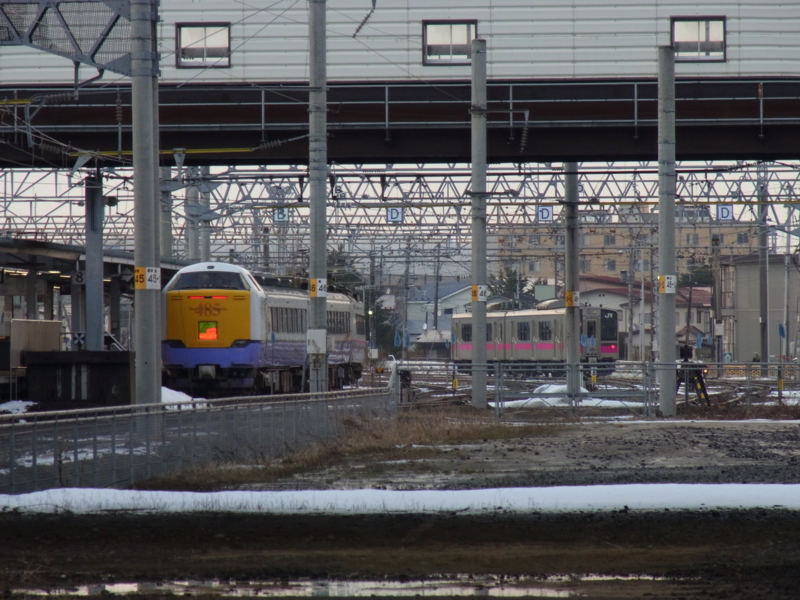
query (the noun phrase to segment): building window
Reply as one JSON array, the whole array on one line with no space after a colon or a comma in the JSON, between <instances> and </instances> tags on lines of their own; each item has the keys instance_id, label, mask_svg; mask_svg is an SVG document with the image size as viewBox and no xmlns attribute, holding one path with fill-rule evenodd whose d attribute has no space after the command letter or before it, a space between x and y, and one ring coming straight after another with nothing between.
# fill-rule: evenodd
<instances>
[{"instance_id":1,"label":"building window","mask_svg":"<svg viewBox=\"0 0 800 600\"><path fill-rule=\"evenodd\" d=\"M617 267L616 266L616 260L612 259L606 259L605 262L605 270L608 271L616 271Z\"/></svg>"},{"instance_id":2,"label":"building window","mask_svg":"<svg viewBox=\"0 0 800 600\"><path fill-rule=\"evenodd\" d=\"M226 68L231 66L230 59L230 23L183 24L179 23L176 26L176 66L180 68Z\"/></svg>"},{"instance_id":3,"label":"building window","mask_svg":"<svg viewBox=\"0 0 800 600\"><path fill-rule=\"evenodd\" d=\"M699 234L695 233L688 233L690 234L686 234L686 241L687 245L697 245L699 242Z\"/></svg>"},{"instance_id":4,"label":"building window","mask_svg":"<svg viewBox=\"0 0 800 600\"><path fill-rule=\"evenodd\" d=\"M579 263L579 265L580 271L585 272L591 272L592 266L591 262L592 263L591 259L581 259Z\"/></svg>"},{"instance_id":5,"label":"building window","mask_svg":"<svg viewBox=\"0 0 800 600\"><path fill-rule=\"evenodd\" d=\"M530 247L540 247L541 245L541 240L540 235L536 234L537 235L530 235L528 241Z\"/></svg>"},{"instance_id":6,"label":"building window","mask_svg":"<svg viewBox=\"0 0 800 600\"><path fill-rule=\"evenodd\" d=\"M583 234L582 239L582 246L585 247L590 247L592 243L592 238L591 234Z\"/></svg>"},{"instance_id":7,"label":"building window","mask_svg":"<svg viewBox=\"0 0 800 600\"><path fill-rule=\"evenodd\" d=\"M532 273L540 272L541 268L540 261L530 261L528 264L528 271Z\"/></svg>"},{"instance_id":8,"label":"building window","mask_svg":"<svg viewBox=\"0 0 800 600\"><path fill-rule=\"evenodd\" d=\"M726 46L725 42L726 28L725 17L673 17L671 22L672 36L672 44L675 51L675 61L726 61Z\"/></svg>"},{"instance_id":9,"label":"building window","mask_svg":"<svg viewBox=\"0 0 800 600\"><path fill-rule=\"evenodd\" d=\"M644 272L650 270L650 263L648 259L641 259L634 262L634 270L638 272Z\"/></svg>"},{"instance_id":10,"label":"building window","mask_svg":"<svg viewBox=\"0 0 800 600\"><path fill-rule=\"evenodd\" d=\"M471 41L477 37L477 21L423 21L423 65L467 65L471 63Z\"/></svg>"},{"instance_id":11,"label":"building window","mask_svg":"<svg viewBox=\"0 0 800 600\"><path fill-rule=\"evenodd\" d=\"M604 246L615 246L616 244L616 239L614 234L604 234Z\"/></svg>"},{"instance_id":12,"label":"building window","mask_svg":"<svg viewBox=\"0 0 800 600\"><path fill-rule=\"evenodd\" d=\"M565 235L563 234L558 234L554 236L554 245L558 247L563 247L565 244Z\"/></svg>"},{"instance_id":13,"label":"building window","mask_svg":"<svg viewBox=\"0 0 800 600\"><path fill-rule=\"evenodd\" d=\"M649 238L648 234L642 233L640 233L636 235L636 241L637 245L645 245L649 242Z\"/></svg>"},{"instance_id":14,"label":"building window","mask_svg":"<svg viewBox=\"0 0 800 600\"><path fill-rule=\"evenodd\" d=\"M720 245L724 244L724 234L714 234L716 237Z\"/></svg>"},{"instance_id":15,"label":"building window","mask_svg":"<svg viewBox=\"0 0 800 600\"><path fill-rule=\"evenodd\" d=\"M739 244L748 244L749 242L749 235L746 231L742 233L737 233L736 243Z\"/></svg>"}]
</instances>

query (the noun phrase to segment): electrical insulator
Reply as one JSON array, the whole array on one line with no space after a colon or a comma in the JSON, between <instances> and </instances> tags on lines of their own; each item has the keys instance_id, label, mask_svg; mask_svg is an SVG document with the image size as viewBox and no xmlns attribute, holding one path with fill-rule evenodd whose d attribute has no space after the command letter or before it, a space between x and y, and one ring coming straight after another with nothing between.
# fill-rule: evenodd
<instances>
[{"instance_id":1,"label":"electrical insulator","mask_svg":"<svg viewBox=\"0 0 800 600\"><path fill-rule=\"evenodd\" d=\"M120 94L118 92L116 100L116 116L117 124L121 125L123 120L123 108Z\"/></svg>"}]
</instances>

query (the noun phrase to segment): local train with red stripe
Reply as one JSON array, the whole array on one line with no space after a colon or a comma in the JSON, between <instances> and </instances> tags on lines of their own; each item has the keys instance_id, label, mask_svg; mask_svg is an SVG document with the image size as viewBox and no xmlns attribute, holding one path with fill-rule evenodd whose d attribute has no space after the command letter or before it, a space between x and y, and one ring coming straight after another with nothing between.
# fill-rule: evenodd
<instances>
[{"instance_id":1,"label":"local train with red stripe","mask_svg":"<svg viewBox=\"0 0 800 600\"><path fill-rule=\"evenodd\" d=\"M163 383L170 388L205 397L246 393L288 393L302 391L308 379L305 371L309 299L306 280L291 278L262 278L239 266L221 262L198 263L181 269L163 290L164 318L162 349ZM360 378L366 350L364 307L359 299L342 291L329 291L327 296L328 372L329 385L333 390L352 383Z\"/></svg>"},{"instance_id":2,"label":"local train with red stripe","mask_svg":"<svg viewBox=\"0 0 800 600\"><path fill-rule=\"evenodd\" d=\"M565 329L566 311L561 301L561 307L554 307L552 302L539 304L544 308L525 310L487 311L486 351L487 362L520 363L530 367L532 371L542 373L561 373L566 359ZM611 309L590 307L580 307L580 318L581 362L598 364L603 372L613 371L614 364L619 358L620 345L618 338L619 312ZM452 325L453 339L451 345L451 357L454 362L464 364L472 362L474 348L477 341L473 338L472 313L453 314Z\"/></svg>"}]
</instances>

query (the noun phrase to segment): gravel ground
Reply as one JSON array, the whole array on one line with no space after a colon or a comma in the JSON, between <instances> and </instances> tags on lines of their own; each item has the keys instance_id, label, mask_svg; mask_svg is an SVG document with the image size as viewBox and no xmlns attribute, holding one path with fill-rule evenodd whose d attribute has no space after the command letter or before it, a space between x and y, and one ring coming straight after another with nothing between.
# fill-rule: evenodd
<instances>
[{"instance_id":1,"label":"gravel ground","mask_svg":"<svg viewBox=\"0 0 800 600\"><path fill-rule=\"evenodd\" d=\"M780 421L663 421L655 422L572 424L546 429L542 436L477 443L438 446L433 456L407 461L387 462L372 456L320 471L298 475L290 479L257 488L278 490L297 489L473 489L477 488L640 483L800 483L800 423Z\"/></svg>"}]
</instances>

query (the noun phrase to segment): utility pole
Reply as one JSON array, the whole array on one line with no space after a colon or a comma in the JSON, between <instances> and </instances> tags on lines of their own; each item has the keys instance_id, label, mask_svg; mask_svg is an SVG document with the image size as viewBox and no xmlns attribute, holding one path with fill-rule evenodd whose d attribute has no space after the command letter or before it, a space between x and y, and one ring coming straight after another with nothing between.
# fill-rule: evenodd
<instances>
[{"instance_id":1,"label":"utility pole","mask_svg":"<svg viewBox=\"0 0 800 600\"><path fill-rule=\"evenodd\" d=\"M309 181L310 199L309 288L309 327L307 342L307 352L310 356L310 392L315 393L327 391L327 275L326 252L327 147L326 38L326 0L309 0L310 56L309 107Z\"/></svg>"},{"instance_id":2,"label":"utility pole","mask_svg":"<svg viewBox=\"0 0 800 600\"><path fill-rule=\"evenodd\" d=\"M677 285L675 258L675 207L676 185L675 160L676 152L675 123L675 66L674 47L658 47L658 128L659 208L659 359L660 367L658 371L659 395L659 407L664 416L676 415L676 378L675 297Z\"/></svg>"},{"instance_id":3,"label":"utility pole","mask_svg":"<svg viewBox=\"0 0 800 600\"><path fill-rule=\"evenodd\" d=\"M757 167L758 176L757 185L758 183L757 195L759 207L759 233L758 237L759 251L760 275L759 304L760 356L762 367L762 377L767 375L764 365L769 362L768 328L769 316L768 286L769 254L768 249L769 233L767 225L768 208L767 201L766 178L763 165Z\"/></svg>"},{"instance_id":4,"label":"utility pole","mask_svg":"<svg viewBox=\"0 0 800 600\"><path fill-rule=\"evenodd\" d=\"M486 147L487 135L486 112L487 108L486 81L486 40L475 38L472 42L472 86L471 119L472 141L471 155L472 171L471 175L472 205L472 313L473 335L472 388L472 405L477 408L487 408L487 401L486 297L487 293L486 256L486 184L487 152Z\"/></svg>"},{"instance_id":5,"label":"utility pole","mask_svg":"<svg viewBox=\"0 0 800 600\"><path fill-rule=\"evenodd\" d=\"M87 178L85 184L86 244L86 279L85 296L86 318L86 350L95 351L103 351L104 296L103 289L104 262L103 257L103 230L104 212L102 182L102 177L98 167L93 175Z\"/></svg>"},{"instance_id":6,"label":"utility pole","mask_svg":"<svg viewBox=\"0 0 800 600\"><path fill-rule=\"evenodd\" d=\"M439 293L440 265L440 243L437 243L436 250L435 279L434 304L433 327L434 330L438 330Z\"/></svg>"},{"instance_id":7,"label":"utility pole","mask_svg":"<svg viewBox=\"0 0 800 600\"><path fill-rule=\"evenodd\" d=\"M409 333L408 330L408 313L409 297L410 275L410 239L407 238L405 263L404 282L404 296L403 307L404 313L402 333L401 346L402 351L401 354L403 360L407 360L408 342Z\"/></svg>"},{"instance_id":8,"label":"utility pole","mask_svg":"<svg viewBox=\"0 0 800 600\"><path fill-rule=\"evenodd\" d=\"M133 155L135 231L135 294L134 298L135 314L134 336L135 348L135 403L139 404L159 402L161 381L159 308L160 302L160 258L158 254L158 231L156 191L158 177L156 169L154 105L154 78L157 71L157 58L154 49L154 25L157 21L157 4L152 0L130 0L130 23L132 86Z\"/></svg>"},{"instance_id":9,"label":"utility pole","mask_svg":"<svg viewBox=\"0 0 800 600\"><path fill-rule=\"evenodd\" d=\"M566 322L565 333L567 368L567 395L571 404L575 403L580 392L580 307L579 284L579 230L578 207L579 198L578 191L578 164L573 162L564 163L565 177L565 309Z\"/></svg>"}]
</instances>

